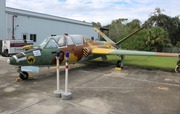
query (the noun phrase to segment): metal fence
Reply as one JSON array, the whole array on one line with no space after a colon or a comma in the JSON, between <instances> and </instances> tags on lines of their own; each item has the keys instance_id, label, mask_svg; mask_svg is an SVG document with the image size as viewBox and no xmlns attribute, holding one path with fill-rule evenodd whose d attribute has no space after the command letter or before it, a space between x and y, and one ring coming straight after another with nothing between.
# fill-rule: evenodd
<instances>
[{"instance_id":1,"label":"metal fence","mask_svg":"<svg viewBox=\"0 0 180 114\"><path fill-rule=\"evenodd\" d=\"M180 53L180 48L176 47L172 47L174 48L163 48L163 52L176 53Z\"/></svg>"}]
</instances>

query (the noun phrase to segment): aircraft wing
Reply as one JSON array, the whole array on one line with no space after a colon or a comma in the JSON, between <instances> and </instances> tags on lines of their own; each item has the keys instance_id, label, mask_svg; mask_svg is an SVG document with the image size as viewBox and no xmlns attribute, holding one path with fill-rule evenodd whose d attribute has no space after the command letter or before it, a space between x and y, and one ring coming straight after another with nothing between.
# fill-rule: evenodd
<instances>
[{"instance_id":1,"label":"aircraft wing","mask_svg":"<svg viewBox=\"0 0 180 114\"><path fill-rule=\"evenodd\" d=\"M132 55L147 56L159 56L174 57L178 57L180 54L176 53L165 53L155 52L141 51L124 50L116 49L108 49L100 48L96 48L92 50L92 54L108 55Z\"/></svg>"}]
</instances>

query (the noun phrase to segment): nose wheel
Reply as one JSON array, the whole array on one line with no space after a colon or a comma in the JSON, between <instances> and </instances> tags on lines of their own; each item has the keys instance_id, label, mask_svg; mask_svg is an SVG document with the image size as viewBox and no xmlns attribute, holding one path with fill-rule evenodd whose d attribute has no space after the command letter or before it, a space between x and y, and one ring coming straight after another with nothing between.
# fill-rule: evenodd
<instances>
[{"instance_id":1,"label":"nose wheel","mask_svg":"<svg viewBox=\"0 0 180 114\"><path fill-rule=\"evenodd\" d=\"M30 75L26 72L21 70L21 67L19 67L17 71L19 72L19 77L23 80L27 80L29 76Z\"/></svg>"},{"instance_id":2,"label":"nose wheel","mask_svg":"<svg viewBox=\"0 0 180 114\"><path fill-rule=\"evenodd\" d=\"M20 71L19 77L23 80L27 80L29 76L29 74L27 72L23 71L21 73Z\"/></svg>"}]
</instances>

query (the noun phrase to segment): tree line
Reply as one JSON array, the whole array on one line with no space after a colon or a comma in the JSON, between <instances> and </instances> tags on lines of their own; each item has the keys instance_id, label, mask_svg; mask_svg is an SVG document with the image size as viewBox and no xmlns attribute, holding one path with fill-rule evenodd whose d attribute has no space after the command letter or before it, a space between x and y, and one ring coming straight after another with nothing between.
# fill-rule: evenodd
<instances>
[{"instance_id":1,"label":"tree line","mask_svg":"<svg viewBox=\"0 0 180 114\"><path fill-rule=\"evenodd\" d=\"M120 18L112 21L111 24L106 25L102 27L100 22L94 23L96 22L92 22L92 23L94 27L102 28L106 28L110 31L103 31L106 35L110 37L113 41L117 42L122 39L126 36L133 32L142 27L144 27L145 28L132 36L120 45L124 49L150 51L156 51L161 52L163 48L168 47L170 48L175 47L180 47L180 16L171 17L162 13L165 10L161 10L160 8L155 8L154 12L150 14L148 19L143 23L141 23L141 21L137 19L132 20L132 21L127 23L128 19Z\"/></svg>"}]
</instances>

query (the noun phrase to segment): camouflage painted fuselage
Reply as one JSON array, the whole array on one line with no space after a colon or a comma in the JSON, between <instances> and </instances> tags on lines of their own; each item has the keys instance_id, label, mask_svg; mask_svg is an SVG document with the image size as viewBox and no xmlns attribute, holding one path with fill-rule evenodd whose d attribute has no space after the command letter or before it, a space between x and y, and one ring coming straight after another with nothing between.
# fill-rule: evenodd
<instances>
[{"instance_id":1,"label":"camouflage painted fuselage","mask_svg":"<svg viewBox=\"0 0 180 114\"><path fill-rule=\"evenodd\" d=\"M118 67L123 67L124 57L125 55L129 55L150 56L163 56L174 57L178 57L179 59L177 63L175 71L177 72L180 67L180 54L178 53L162 53L156 52L138 51L128 50L116 49L116 47L130 36L134 34L134 33L130 34L129 36L124 38L118 42L116 43L114 42L99 30L95 29L107 42L103 41L95 41L83 35L68 35L68 34L57 36L51 36L47 38L38 46L24 46L24 49L26 49L29 51L22 52L13 56L13 57L9 58L7 62L12 65L22 66L26 67L41 66L51 66L56 65L56 53L60 51L60 55L59 60L61 65L65 64L66 60L65 57L65 53L68 52L69 54L69 60L68 58L69 63L73 63L90 60L101 56L104 61L106 59L106 55L120 55L120 59L117 63ZM29 72L29 68L25 70ZM140 30L140 29L136 31L136 32ZM30 71L33 71L33 67L32 70Z\"/></svg>"},{"instance_id":2,"label":"camouflage painted fuselage","mask_svg":"<svg viewBox=\"0 0 180 114\"><path fill-rule=\"evenodd\" d=\"M98 48L113 49L115 48L115 44L102 41L96 41L88 39L86 36L80 35L75 35L74 39L72 34L71 36L68 35L64 35L62 36L54 36L46 38L43 42L39 47L33 47L33 48L15 55L9 59L11 65L24 66L49 66L56 65L56 52L60 52L60 56L59 61L60 59L60 64L65 64L66 59L65 58L65 53L68 52L69 52L69 63L73 63L77 62L82 61L93 59L102 56L100 55L95 55L91 53L94 48ZM61 38L64 39L64 45L61 45L62 41L60 41ZM52 44L52 46L48 46L51 44ZM79 39L79 44L78 42Z\"/></svg>"}]
</instances>

